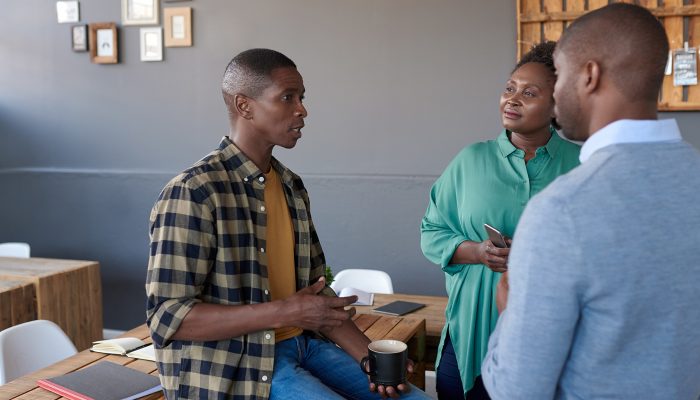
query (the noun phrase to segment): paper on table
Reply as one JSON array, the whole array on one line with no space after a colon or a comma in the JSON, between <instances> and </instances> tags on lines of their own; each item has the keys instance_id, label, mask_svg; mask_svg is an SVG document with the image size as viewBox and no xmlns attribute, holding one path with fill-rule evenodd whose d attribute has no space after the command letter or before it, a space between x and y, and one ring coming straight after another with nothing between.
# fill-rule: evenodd
<instances>
[{"instance_id":1,"label":"paper on table","mask_svg":"<svg viewBox=\"0 0 700 400\"><path fill-rule=\"evenodd\" d=\"M347 287L342 289L338 295L340 297L352 296L354 295L358 297L358 300L351 305L373 305L374 293L369 293L359 289L350 287Z\"/></svg>"}]
</instances>

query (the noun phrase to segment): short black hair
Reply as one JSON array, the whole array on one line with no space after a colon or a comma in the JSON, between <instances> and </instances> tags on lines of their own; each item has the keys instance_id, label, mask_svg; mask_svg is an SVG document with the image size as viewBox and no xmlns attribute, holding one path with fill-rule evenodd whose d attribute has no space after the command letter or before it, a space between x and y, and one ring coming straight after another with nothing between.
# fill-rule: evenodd
<instances>
[{"instance_id":1,"label":"short black hair","mask_svg":"<svg viewBox=\"0 0 700 400\"><path fill-rule=\"evenodd\" d=\"M265 88L266 88L272 83L270 78L272 71L278 68L296 68L296 64L284 54L274 50L262 48L254 48L242 52L235 56L228 64L223 76L222 87L222 91L226 104L229 106L235 95L242 94L248 97L255 98L259 97Z\"/></svg>"},{"instance_id":2,"label":"short black hair","mask_svg":"<svg viewBox=\"0 0 700 400\"><path fill-rule=\"evenodd\" d=\"M627 3L614 3L587 13L573 22L564 32L557 47L557 52L565 53L569 61L576 65L581 65L590 59L600 63L605 73L609 73L611 82L629 99L636 101L640 100L656 102L662 85L669 48L667 35L660 21L646 8Z\"/></svg>"},{"instance_id":3,"label":"short black hair","mask_svg":"<svg viewBox=\"0 0 700 400\"><path fill-rule=\"evenodd\" d=\"M553 41L545 41L532 47L532 49L522 56L513 71L513 72L522 66L528 63L539 63L544 65L555 74L555 70L553 58L553 54L557 43Z\"/></svg>"}]
</instances>

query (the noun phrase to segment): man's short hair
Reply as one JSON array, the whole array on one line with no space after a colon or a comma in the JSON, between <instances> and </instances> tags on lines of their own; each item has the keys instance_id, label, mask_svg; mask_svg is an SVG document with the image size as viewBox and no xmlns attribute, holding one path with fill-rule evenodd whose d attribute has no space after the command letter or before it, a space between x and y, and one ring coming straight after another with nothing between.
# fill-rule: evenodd
<instances>
[{"instance_id":1,"label":"man's short hair","mask_svg":"<svg viewBox=\"0 0 700 400\"><path fill-rule=\"evenodd\" d=\"M281 53L274 50L261 48L254 48L242 52L235 56L229 63L224 73L222 85L222 91L226 104L230 107L235 95L242 94L248 97L255 98L259 97L262 93L271 83L271 74L274 69L287 67L296 68L296 64L286 56Z\"/></svg>"},{"instance_id":2,"label":"man's short hair","mask_svg":"<svg viewBox=\"0 0 700 400\"><path fill-rule=\"evenodd\" d=\"M660 22L649 10L632 4L614 3L586 14L576 20L567 28L559 41L557 51L562 51L570 62L578 66L589 60L594 60L599 63L612 82L625 97L632 100L656 101L662 84L669 47L666 33Z\"/></svg>"}]
</instances>

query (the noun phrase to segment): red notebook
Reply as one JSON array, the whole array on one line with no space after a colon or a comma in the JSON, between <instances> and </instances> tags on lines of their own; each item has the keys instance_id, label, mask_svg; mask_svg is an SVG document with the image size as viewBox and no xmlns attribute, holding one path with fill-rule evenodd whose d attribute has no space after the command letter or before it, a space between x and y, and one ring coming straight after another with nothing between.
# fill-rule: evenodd
<instances>
[{"instance_id":1,"label":"red notebook","mask_svg":"<svg viewBox=\"0 0 700 400\"><path fill-rule=\"evenodd\" d=\"M162 390L158 377L141 372L121 365L106 361L102 361L91 366L57 377L38 380L37 385L52 392L72 400L128 400L137 399Z\"/></svg>"}]
</instances>

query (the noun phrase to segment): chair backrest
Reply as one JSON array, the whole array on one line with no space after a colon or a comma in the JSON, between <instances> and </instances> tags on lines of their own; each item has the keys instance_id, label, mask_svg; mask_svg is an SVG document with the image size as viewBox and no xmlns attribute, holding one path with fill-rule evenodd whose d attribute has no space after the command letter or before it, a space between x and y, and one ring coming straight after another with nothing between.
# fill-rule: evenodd
<instances>
[{"instance_id":1,"label":"chair backrest","mask_svg":"<svg viewBox=\"0 0 700 400\"><path fill-rule=\"evenodd\" d=\"M77 353L77 349L61 328L51 321L43 320L34 320L10 327L0 332L0 385L39 369L43 368Z\"/></svg>"},{"instance_id":2,"label":"chair backrest","mask_svg":"<svg viewBox=\"0 0 700 400\"><path fill-rule=\"evenodd\" d=\"M334 280L331 284L331 288L338 293L345 287L351 287L371 293L393 294L393 286L391 278L386 272L378 270L368 269L347 269L339 271L335 276Z\"/></svg>"},{"instance_id":3,"label":"chair backrest","mask_svg":"<svg viewBox=\"0 0 700 400\"><path fill-rule=\"evenodd\" d=\"M30 245L26 243L16 242L7 242L5 243L0 243L0 257L7 257L26 258L30 258Z\"/></svg>"}]
</instances>

